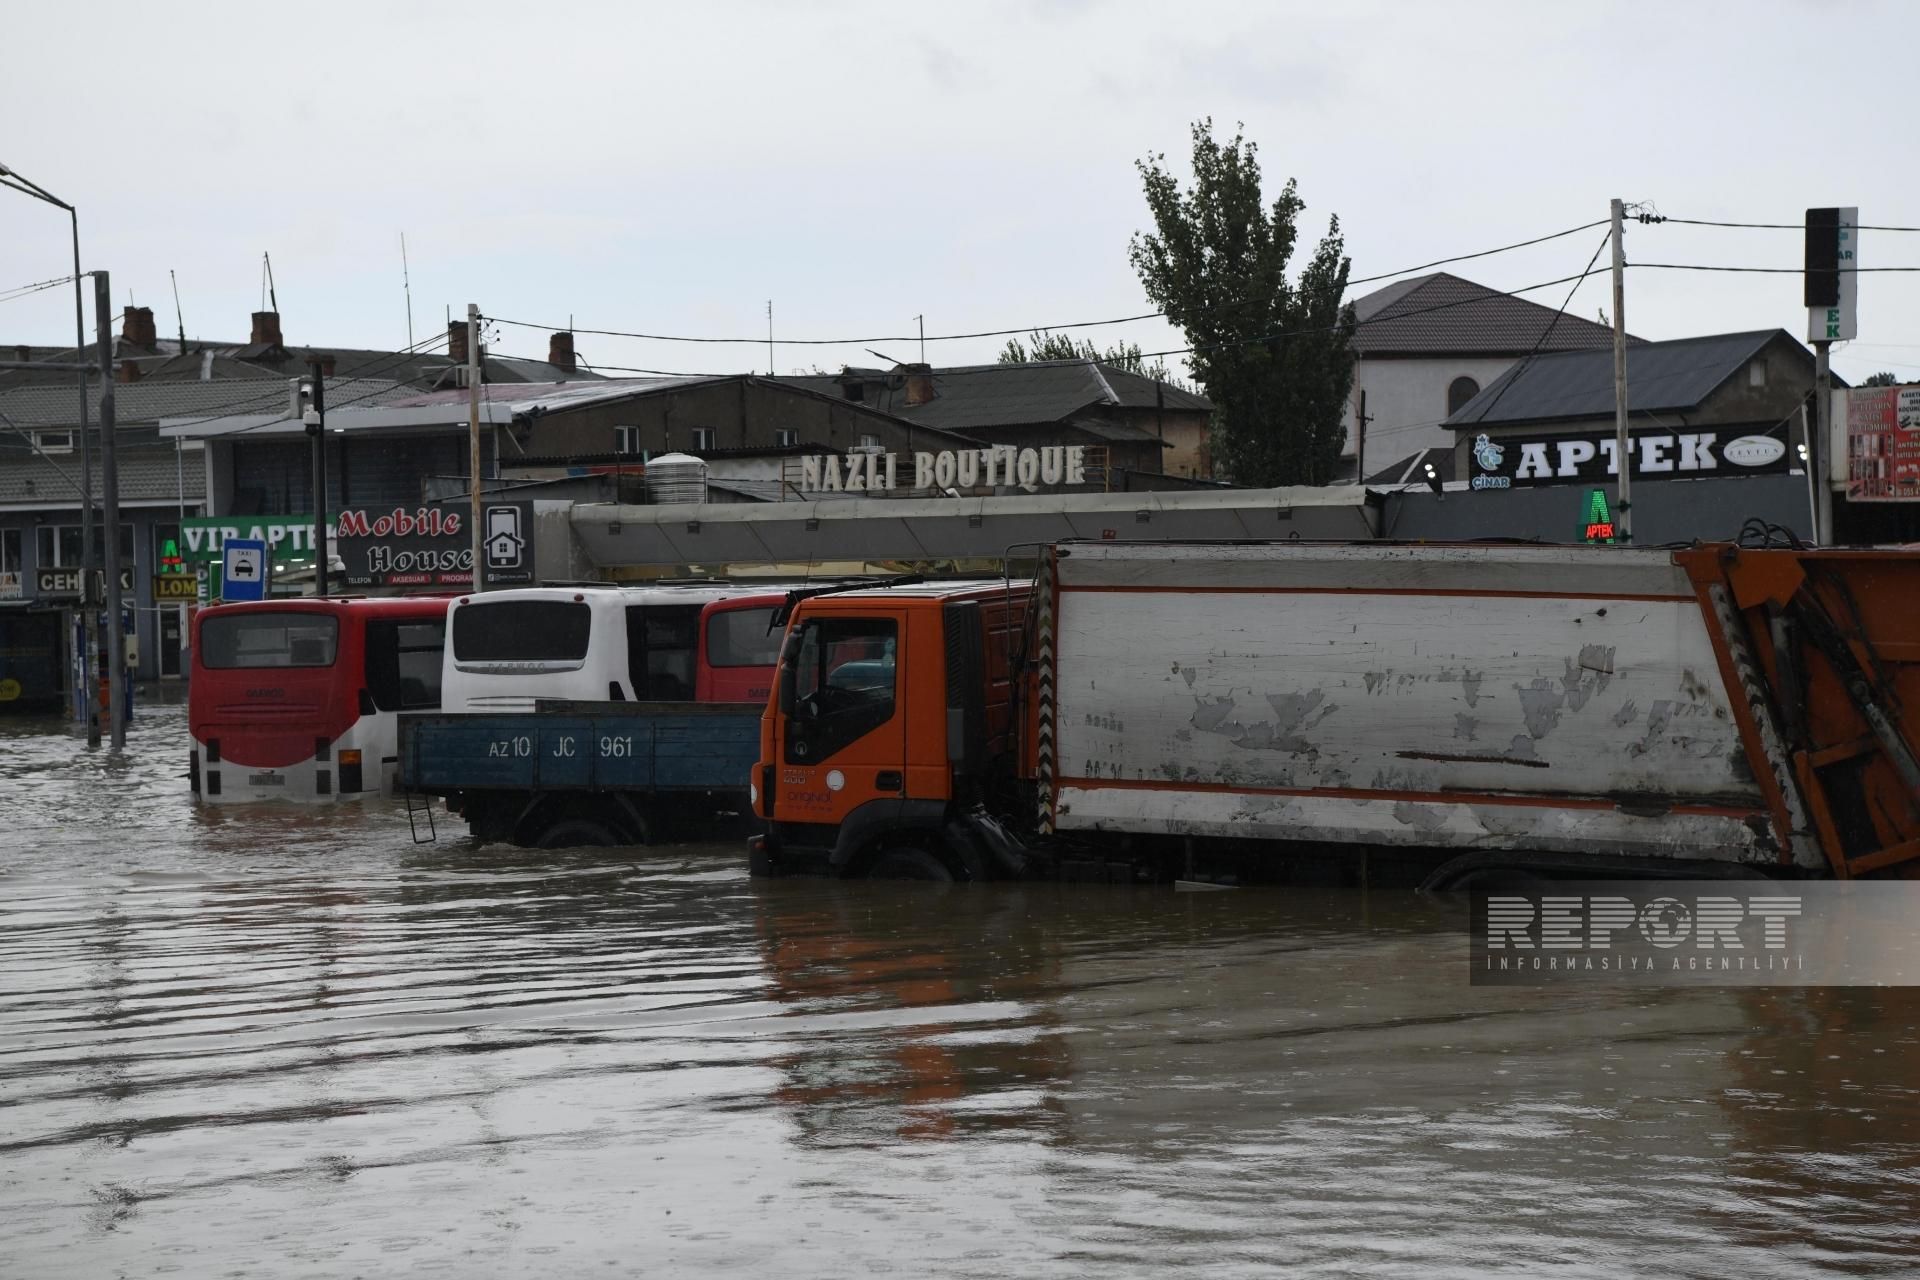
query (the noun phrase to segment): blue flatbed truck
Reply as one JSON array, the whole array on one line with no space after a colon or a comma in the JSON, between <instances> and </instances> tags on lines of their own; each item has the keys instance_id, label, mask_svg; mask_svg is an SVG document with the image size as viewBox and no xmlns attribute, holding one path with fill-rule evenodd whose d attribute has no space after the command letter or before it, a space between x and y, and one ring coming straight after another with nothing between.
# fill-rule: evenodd
<instances>
[{"instance_id":1,"label":"blue flatbed truck","mask_svg":"<svg viewBox=\"0 0 1920 1280\"><path fill-rule=\"evenodd\" d=\"M534 847L649 844L678 830L709 836L718 824L749 821L748 785L759 752L762 705L736 703L582 702L542 701L533 712L401 715L398 778L406 794L445 797L449 810L463 817L477 840Z\"/></svg>"}]
</instances>

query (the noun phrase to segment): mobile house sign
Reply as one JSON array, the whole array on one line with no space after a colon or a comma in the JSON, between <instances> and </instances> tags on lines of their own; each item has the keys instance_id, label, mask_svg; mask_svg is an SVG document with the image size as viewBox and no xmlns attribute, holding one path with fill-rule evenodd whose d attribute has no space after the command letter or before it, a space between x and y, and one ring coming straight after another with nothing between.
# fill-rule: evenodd
<instances>
[{"instance_id":1,"label":"mobile house sign","mask_svg":"<svg viewBox=\"0 0 1920 1280\"><path fill-rule=\"evenodd\" d=\"M799 490L809 493L860 492L888 492L904 487L917 490L1010 485L1044 487L1085 483L1085 450L1077 445L1024 448L1001 445L975 449L912 453L910 473L902 464L902 455L875 451L802 458Z\"/></svg>"}]
</instances>

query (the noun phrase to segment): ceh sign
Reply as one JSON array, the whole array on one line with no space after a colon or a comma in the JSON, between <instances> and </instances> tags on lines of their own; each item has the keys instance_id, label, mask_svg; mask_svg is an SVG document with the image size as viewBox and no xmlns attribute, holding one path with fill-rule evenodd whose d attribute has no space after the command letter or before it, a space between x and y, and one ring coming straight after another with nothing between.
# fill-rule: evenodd
<instances>
[{"instance_id":1,"label":"ceh sign","mask_svg":"<svg viewBox=\"0 0 1920 1280\"><path fill-rule=\"evenodd\" d=\"M999 445L979 449L913 453L911 490L990 487L1003 485L1029 487L1085 484L1085 446L1074 445L1027 448ZM901 487L900 455L873 451L802 458L799 488L801 492L889 492Z\"/></svg>"},{"instance_id":2,"label":"ceh sign","mask_svg":"<svg viewBox=\"0 0 1920 1280\"><path fill-rule=\"evenodd\" d=\"M1563 436L1495 440L1481 433L1470 448L1475 465L1470 484L1476 490L1597 481L1618 476L1618 442L1616 436ZM1744 434L1722 441L1720 432L1643 431L1634 434L1629 441L1629 464L1631 477L1685 478L1719 474L1776 473L1789 469L1785 441L1767 434Z\"/></svg>"}]
</instances>

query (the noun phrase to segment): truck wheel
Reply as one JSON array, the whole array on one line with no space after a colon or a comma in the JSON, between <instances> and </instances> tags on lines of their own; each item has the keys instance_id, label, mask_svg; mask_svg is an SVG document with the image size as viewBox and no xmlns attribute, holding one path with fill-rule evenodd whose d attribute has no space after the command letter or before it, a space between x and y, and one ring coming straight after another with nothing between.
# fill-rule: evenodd
<instances>
[{"instance_id":1,"label":"truck wheel","mask_svg":"<svg viewBox=\"0 0 1920 1280\"><path fill-rule=\"evenodd\" d=\"M575 819L557 823L544 830L535 846L542 849L555 849L575 847L614 846L622 843L612 830L597 822Z\"/></svg>"},{"instance_id":2,"label":"truck wheel","mask_svg":"<svg viewBox=\"0 0 1920 1280\"><path fill-rule=\"evenodd\" d=\"M868 866L867 877L874 879L913 880L940 882L953 882L956 876L944 861L923 849L912 847L896 847L882 850Z\"/></svg>"}]
</instances>

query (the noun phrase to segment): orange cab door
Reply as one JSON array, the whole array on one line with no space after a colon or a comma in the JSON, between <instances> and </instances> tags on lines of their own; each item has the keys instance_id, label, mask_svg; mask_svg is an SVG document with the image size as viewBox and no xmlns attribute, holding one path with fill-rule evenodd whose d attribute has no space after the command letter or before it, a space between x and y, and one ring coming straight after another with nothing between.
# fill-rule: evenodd
<instances>
[{"instance_id":1,"label":"orange cab door","mask_svg":"<svg viewBox=\"0 0 1920 1280\"><path fill-rule=\"evenodd\" d=\"M872 800L899 798L904 794L907 738L907 619L904 611L875 610L857 615L823 612L802 620L788 642L791 658L780 674L775 817L782 822L839 824L854 809Z\"/></svg>"}]
</instances>

